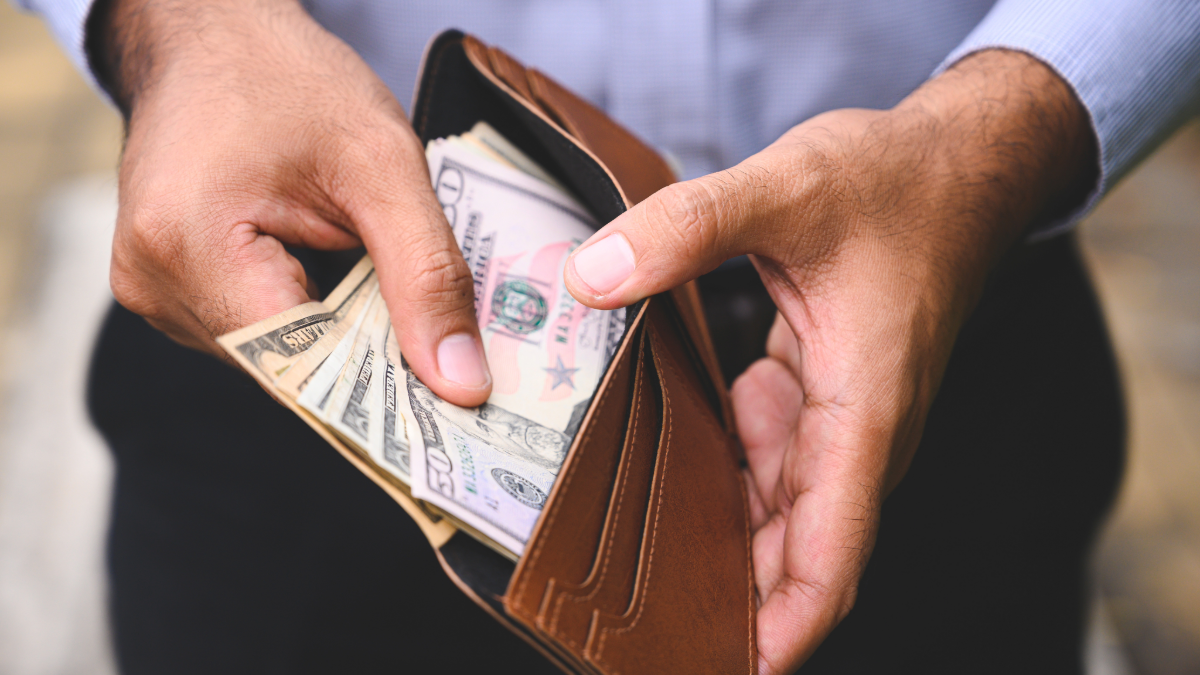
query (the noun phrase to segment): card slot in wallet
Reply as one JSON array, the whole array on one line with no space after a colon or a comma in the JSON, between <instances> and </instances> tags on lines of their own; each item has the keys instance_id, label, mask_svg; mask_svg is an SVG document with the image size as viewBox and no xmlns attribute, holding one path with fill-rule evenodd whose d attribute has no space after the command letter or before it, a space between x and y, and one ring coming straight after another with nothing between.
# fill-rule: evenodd
<instances>
[{"instance_id":1,"label":"card slot in wallet","mask_svg":"<svg viewBox=\"0 0 1200 675\"><path fill-rule=\"evenodd\" d=\"M602 672L755 672L755 614L749 524L745 516L746 496L729 443L703 394L703 388L687 357L669 303L655 303L648 309L645 329L662 393L663 429L646 518L633 600L623 615L598 612L592 624L584 656Z\"/></svg>"},{"instance_id":2,"label":"card slot in wallet","mask_svg":"<svg viewBox=\"0 0 1200 675\"><path fill-rule=\"evenodd\" d=\"M518 565L505 597L507 611L533 628L551 576L577 583L586 580L598 550L627 429L626 425L632 398L634 372L637 367L643 312L632 319L634 325L628 339L620 348L591 410L583 421L579 437L568 454L524 555Z\"/></svg>"},{"instance_id":3,"label":"card slot in wallet","mask_svg":"<svg viewBox=\"0 0 1200 675\"><path fill-rule=\"evenodd\" d=\"M595 611L622 614L631 602L655 463L662 432L661 395L643 332L634 384L632 409L627 424L628 431L609 505L598 554L586 579L580 584L560 578L551 579L538 618L537 626L552 638L573 650L583 650Z\"/></svg>"}]
</instances>

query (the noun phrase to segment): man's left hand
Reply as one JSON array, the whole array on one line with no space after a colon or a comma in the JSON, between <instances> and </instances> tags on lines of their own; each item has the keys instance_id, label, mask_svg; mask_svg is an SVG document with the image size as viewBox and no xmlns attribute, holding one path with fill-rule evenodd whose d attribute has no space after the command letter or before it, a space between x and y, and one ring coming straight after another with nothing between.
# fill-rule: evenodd
<instances>
[{"instance_id":1,"label":"man's left hand","mask_svg":"<svg viewBox=\"0 0 1200 675\"><path fill-rule=\"evenodd\" d=\"M981 292L988 273L1029 224L1087 191L1095 177L1094 139L1085 112L1065 83L1039 61L1015 52L991 51L968 57L889 111L841 110L823 114L792 129L770 147L729 170L666 187L605 227L574 253L566 269L567 286L579 301L601 310L620 307L693 279L733 256L749 254L780 311L763 358L736 381L732 393L739 434L748 456L755 574L761 603L757 621L761 673L785 673L797 668L851 609L875 540L883 500L902 478L913 456L957 334Z\"/></svg>"}]
</instances>

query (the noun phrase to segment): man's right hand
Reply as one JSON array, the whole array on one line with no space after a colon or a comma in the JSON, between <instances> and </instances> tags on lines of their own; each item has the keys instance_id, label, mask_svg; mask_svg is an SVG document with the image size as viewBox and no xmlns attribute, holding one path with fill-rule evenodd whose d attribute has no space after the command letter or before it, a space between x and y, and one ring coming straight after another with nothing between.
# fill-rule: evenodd
<instances>
[{"instance_id":1,"label":"man's right hand","mask_svg":"<svg viewBox=\"0 0 1200 675\"><path fill-rule=\"evenodd\" d=\"M316 24L294 0L178 2L118 0L107 18L107 46L119 101L128 113L128 137L120 169L120 206L113 248L111 283L115 299L184 345L221 355L214 337L308 301L316 292L299 262L285 251L284 243L329 250L366 246L374 261L405 359L422 381L443 398L466 407L483 403L492 388L475 318L471 277L433 192L422 147L396 98L351 48Z\"/></svg>"}]
</instances>

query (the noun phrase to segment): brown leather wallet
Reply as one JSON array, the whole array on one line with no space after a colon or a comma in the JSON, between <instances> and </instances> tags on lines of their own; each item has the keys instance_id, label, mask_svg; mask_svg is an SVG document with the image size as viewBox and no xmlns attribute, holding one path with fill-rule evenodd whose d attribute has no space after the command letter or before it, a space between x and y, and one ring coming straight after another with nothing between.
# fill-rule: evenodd
<instances>
[{"instance_id":1,"label":"brown leather wallet","mask_svg":"<svg viewBox=\"0 0 1200 675\"><path fill-rule=\"evenodd\" d=\"M707 328L696 286L692 283L631 306L624 338L599 386L522 557L515 564L417 504L359 456L335 442L343 454L384 488L417 520L435 548L445 571L468 596L567 672L618 674L679 672L756 672L755 593L750 548L749 512L728 396ZM503 52L456 30L437 35L427 49L412 111L412 123L422 142L465 132L480 120L486 121L563 183L603 223L675 180L664 159L607 116L536 70L528 69Z\"/></svg>"}]
</instances>

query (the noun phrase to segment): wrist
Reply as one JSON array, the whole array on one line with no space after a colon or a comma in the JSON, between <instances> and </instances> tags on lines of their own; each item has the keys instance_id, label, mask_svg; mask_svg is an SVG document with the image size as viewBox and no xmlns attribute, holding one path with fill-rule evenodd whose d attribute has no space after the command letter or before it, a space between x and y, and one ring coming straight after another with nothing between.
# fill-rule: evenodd
<instances>
[{"instance_id":1,"label":"wrist","mask_svg":"<svg viewBox=\"0 0 1200 675\"><path fill-rule=\"evenodd\" d=\"M930 227L916 229L925 258L956 315L964 319L981 291L987 276L1020 238L1033 227L1065 215L1082 201L1095 183L1098 170L1095 139L1087 113L1067 83L1043 63L1023 53L993 49L971 55L917 90L889 113L902 132L922 139L923 169L912 174L909 184L919 195L911 201L933 216L917 219Z\"/></svg>"},{"instance_id":2,"label":"wrist","mask_svg":"<svg viewBox=\"0 0 1200 675\"><path fill-rule=\"evenodd\" d=\"M206 0L202 2L141 0L97 0L87 20L85 46L90 66L98 81L110 96L128 123L139 103L171 79L187 79L190 71L216 77L233 74L237 70L221 68L225 64L246 63L277 34L306 21L317 26L295 0L256 0L252 2L237 2L233 0Z\"/></svg>"},{"instance_id":3,"label":"wrist","mask_svg":"<svg viewBox=\"0 0 1200 675\"><path fill-rule=\"evenodd\" d=\"M1097 180L1098 166L1095 138L1087 112L1068 84L1049 67L1025 53L996 49L972 54L923 86L894 109L925 124L933 160L939 167L932 187L946 199L959 200L965 221L972 221L985 232L989 254L982 261L988 269L1029 228L1065 215L1084 199Z\"/></svg>"}]
</instances>

